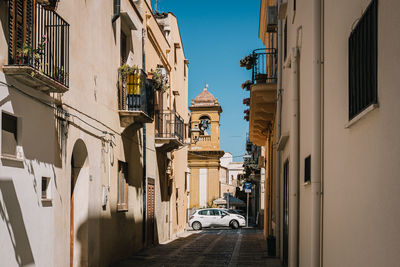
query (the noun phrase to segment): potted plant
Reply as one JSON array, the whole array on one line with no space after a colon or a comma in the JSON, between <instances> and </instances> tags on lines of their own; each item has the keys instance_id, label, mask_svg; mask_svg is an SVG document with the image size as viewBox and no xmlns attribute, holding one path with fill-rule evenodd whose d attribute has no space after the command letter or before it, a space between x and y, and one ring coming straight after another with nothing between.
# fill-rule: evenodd
<instances>
[{"instance_id":1,"label":"potted plant","mask_svg":"<svg viewBox=\"0 0 400 267\"><path fill-rule=\"evenodd\" d=\"M64 75L65 75L64 71L64 67L62 66L60 67L55 67L55 69L54 73L53 78L60 83L63 83Z\"/></svg>"},{"instance_id":2,"label":"potted plant","mask_svg":"<svg viewBox=\"0 0 400 267\"><path fill-rule=\"evenodd\" d=\"M152 82L155 90L160 90L163 92L164 92L169 89L168 83L167 76L163 74L162 73L161 68L157 67L154 71L152 68L150 72L148 78L153 81ZM152 78L149 78L150 77Z\"/></svg>"}]
</instances>

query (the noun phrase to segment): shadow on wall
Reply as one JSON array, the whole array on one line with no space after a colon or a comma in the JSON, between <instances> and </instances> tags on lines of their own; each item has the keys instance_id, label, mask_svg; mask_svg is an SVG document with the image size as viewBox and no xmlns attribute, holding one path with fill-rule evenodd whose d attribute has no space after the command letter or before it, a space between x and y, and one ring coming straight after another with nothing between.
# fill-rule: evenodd
<instances>
[{"instance_id":1,"label":"shadow on wall","mask_svg":"<svg viewBox=\"0 0 400 267\"><path fill-rule=\"evenodd\" d=\"M1 241L2 245L9 242L11 243L14 249L15 255L15 260L19 266L34 265L35 263L32 252L29 240L24 223L20 205L17 197L13 181L9 178L10 179L0 180L0 192L1 196L0 201L0 216L6 227L9 235L8 241L4 235Z\"/></svg>"},{"instance_id":2,"label":"shadow on wall","mask_svg":"<svg viewBox=\"0 0 400 267\"><path fill-rule=\"evenodd\" d=\"M132 124L124 130L121 135L122 137L123 146L124 150L125 160L128 164L128 181L127 179L128 184L136 189L137 194L142 192L143 165L142 158L142 135L140 131L140 125L136 124Z\"/></svg>"},{"instance_id":3,"label":"shadow on wall","mask_svg":"<svg viewBox=\"0 0 400 267\"><path fill-rule=\"evenodd\" d=\"M59 129L54 110L37 102L15 89L9 88L8 98L11 103L14 114L21 118L21 139L20 141L23 148L24 157L29 160L51 164L58 168L62 168L62 163L60 145L60 138L57 133ZM10 84L19 84L15 79L6 76L6 82ZM25 88L21 85L17 85L18 89Z\"/></svg>"},{"instance_id":4,"label":"shadow on wall","mask_svg":"<svg viewBox=\"0 0 400 267\"><path fill-rule=\"evenodd\" d=\"M118 212L116 200L117 195L113 196L107 210L103 210L102 212L95 216L89 212L89 217L84 221L77 225L76 242L79 242L80 253L76 253L76 257L80 257L77 262L83 263L89 266L108 266L113 262L126 258L130 256L144 247L143 238L143 209L142 205L143 189L142 185L143 173L142 148L142 137L139 125L133 124L124 130L121 134L124 152L125 162L128 163L128 173L127 182L129 186L128 211L124 211ZM116 186L118 181L116 173L112 181ZM94 251L98 251L96 258ZM118 164L116 159L113 164ZM95 226L97 230L91 230Z\"/></svg>"},{"instance_id":5,"label":"shadow on wall","mask_svg":"<svg viewBox=\"0 0 400 267\"><path fill-rule=\"evenodd\" d=\"M168 201L166 202L170 201L169 183L167 174L168 162L169 161L167 157L166 153L161 152L157 151L156 156L157 156L158 172L161 196L161 201L163 202Z\"/></svg>"},{"instance_id":6,"label":"shadow on wall","mask_svg":"<svg viewBox=\"0 0 400 267\"><path fill-rule=\"evenodd\" d=\"M99 245L101 250L98 258L88 257L81 252L81 257L80 262L86 262L88 259L88 266L109 266L113 263L129 257L138 253L142 249L144 248L142 241L142 220L136 220L133 218L127 217L125 212L119 212L113 211L111 214L111 218L90 218L79 226L77 234L77 241L81 243L81 247L86 247L83 243L89 240L96 240L95 243L89 243L88 247L89 252ZM99 233L100 233L99 237L94 239L85 237L87 227L97 223L100 225ZM157 229L157 223L155 219L154 224L154 228ZM156 231L154 244L157 244ZM149 241L147 244L150 246L152 245ZM138 246L139 243L142 246Z\"/></svg>"}]
</instances>

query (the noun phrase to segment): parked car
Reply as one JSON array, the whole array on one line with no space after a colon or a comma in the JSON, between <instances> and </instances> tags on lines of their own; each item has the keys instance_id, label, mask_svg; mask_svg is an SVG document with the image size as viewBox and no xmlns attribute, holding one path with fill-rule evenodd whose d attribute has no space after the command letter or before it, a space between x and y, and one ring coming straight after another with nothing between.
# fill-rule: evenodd
<instances>
[{"instance_id":1,"label":"parked car","mask_svg":"<svg viewBox=\"0 0 400 267\"><path fill-rule=\"evenodd\" d=\"M246 225L246 221L244 217L238 214L233 213L229 213L224 209L212 208L207 209L200 209L194 212L189 219L189 226L195 230L199 230L205 227L217 227L226 226L235 229Z\"/></svg>"}]
</instances>

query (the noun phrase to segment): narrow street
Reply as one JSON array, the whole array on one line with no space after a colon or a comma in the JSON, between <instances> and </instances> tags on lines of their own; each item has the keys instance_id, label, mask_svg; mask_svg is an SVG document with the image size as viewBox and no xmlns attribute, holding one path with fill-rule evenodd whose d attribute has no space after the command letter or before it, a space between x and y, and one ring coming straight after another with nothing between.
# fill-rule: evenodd
<instances>
[{"instance_id":1,"label":"narrow street","mask_svg":"<svg viewBox=\"0 0 400 267\"><path fill-rule=\"evenodd\" d=\"M267 257L266 241L263 239L262 230L251 228L245 229L233 230L226 228L216 228L190 232L188 236L177 239L167 244L157 246L143 251L131 256L131 257L115 264L111 267L150 266L257 266L280 267L279 260L275 258L271 258Z\"/></svg>"}]
</instances>

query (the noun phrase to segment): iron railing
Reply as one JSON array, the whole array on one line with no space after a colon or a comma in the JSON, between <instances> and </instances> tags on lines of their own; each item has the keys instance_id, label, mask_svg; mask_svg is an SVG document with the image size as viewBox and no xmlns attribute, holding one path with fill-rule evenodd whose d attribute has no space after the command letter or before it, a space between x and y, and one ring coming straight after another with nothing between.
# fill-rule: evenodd
<instances>
[{"instance_id":1,"label":"iron railing","mask_svg":"<svg viewBox=\"0 0 400 267\"><path fill-rule=\"evenodd\" d=\"M45 8L39 3L34 4L34 1L28 1L24 7L24 1L18 0L12 2L9 7L9 51L8 55L9 59L9 65L19 65L30 66L47 76L65 86L69 88L69 24L60 16L54 11Z\"/></svg>"},{"instance_id":2,"label":"iron railing","mask_svg":"<svg viewBox=\"0 0 400 267\"><path fill-rule=\"evenodd\" d=\"M152 82L147 77L146 73L142 70L137 69L133 69L129 71L119 71L119 85L118 96L119 110L128 111L142 111L151 118L155 117L154 116L154 87Z\"/></svg>"},{"instance_id":3,"label":"iron railing","mask_svg":"<svg viewBox=\"0 0 400 267\"><path fill-rule=\"evenodd\" d=\"M183 143L184 139L184 133L185 127L183 119L175 111L171 110L160 110L162 111L157 111L155 115L156 119L156 138L176 138Z\"/></svg>"},{"instance_id":4,"label":"iron railing","mask_svg":"<svg viewBox=\"0 0 400 267\"><path fill-rule=\"evenodd\" d=\"M260 48L262 49L257 49L253 51L250 57L252 61L252 79L253 85L255 82L260 83L277 83L277 50L274 48Z\"/></svg>"}]
</instances>

